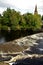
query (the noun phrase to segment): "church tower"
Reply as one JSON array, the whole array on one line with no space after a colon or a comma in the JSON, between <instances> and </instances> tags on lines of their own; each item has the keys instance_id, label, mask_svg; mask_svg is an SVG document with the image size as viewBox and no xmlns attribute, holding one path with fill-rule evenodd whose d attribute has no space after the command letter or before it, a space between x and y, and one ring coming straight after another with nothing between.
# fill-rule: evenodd
<instances>
[{"instance_id":1,"label":"church tower","mask_svg":"<svg viewBox=\"0 0 43 65\"><path fill-rule=\"evenodd\" d=\"M34 14L38 14L37 7L37 6L36 4Z\"/></svg>"}]
</instances>

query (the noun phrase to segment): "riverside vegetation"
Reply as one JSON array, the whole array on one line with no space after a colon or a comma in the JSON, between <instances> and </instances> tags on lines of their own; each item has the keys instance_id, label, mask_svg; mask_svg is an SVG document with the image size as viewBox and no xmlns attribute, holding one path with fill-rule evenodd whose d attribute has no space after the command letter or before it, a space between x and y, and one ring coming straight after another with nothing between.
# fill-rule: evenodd
<instances>
[{"instance_id":1,"label":"riverside vegetation","mask_svg":"<svg viewBox=\"0 0 43 65\"><path fill-rule=\"evenodd\" d=\"M22 15L21 16L20 12L18 12L13 9L7 8L6 11L5 11L1 14L0 15L0 33L5 36L6 36L7 39L11 39L9 38L14 39L24 36L34 33L40 30L42 26L43 15L41 18L41 15L38 14L26 13ZM8 38L8 36L9 36L9 37Z\"/></svg>"}]
</instances>

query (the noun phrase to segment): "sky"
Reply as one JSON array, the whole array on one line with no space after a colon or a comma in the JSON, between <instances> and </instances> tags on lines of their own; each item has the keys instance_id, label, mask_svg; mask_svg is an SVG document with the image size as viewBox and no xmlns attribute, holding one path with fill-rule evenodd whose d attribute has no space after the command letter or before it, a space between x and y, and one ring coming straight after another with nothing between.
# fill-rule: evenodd
<instances>
[{"instance_id":1,"label":"sky","mask_svg":"<svg viewBox=\"0 0 43 65\"><path fill-rule=\"evenodd\" d=\"M1 13L5 10L7 9L5 8L9 8L9 7L16 10L16 11L20 11L22 15L23 14L27 12L34 13L35 5L37 5L38 10L38 14L39 12L42 16L43 14L43 0L0 0L0 13Z\"/></svg>"}]
</instances>

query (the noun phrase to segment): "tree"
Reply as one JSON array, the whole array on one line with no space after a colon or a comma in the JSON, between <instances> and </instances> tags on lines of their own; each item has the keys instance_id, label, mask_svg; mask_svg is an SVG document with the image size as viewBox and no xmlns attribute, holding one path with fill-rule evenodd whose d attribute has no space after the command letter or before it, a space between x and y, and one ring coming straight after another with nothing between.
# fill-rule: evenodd
<instances>
[{"instance_id":1,"label":"tree","mask_svg":"<svg viewBox=\"0 0 43 65\"><path fill-rule=\"evenodd\" d=\"M41 28L41 16L37 14L35 14L34 15L30 13L27 13L22 15L20 15L20 12L18 12L13 9L7 8L7 10L3 12L3 16L2 15L0 15L0 29L2 25L2 28L3 30L6 30L7 28L12 30L22 30L23 29L23 30L27 30L28 29L29 30L35 31ZM43 19L43 16L42 16L42 19ZM5 27L6 27L6 28ZM4 29L5 28L5 29Z\"/></svg>"},{"instance_id":2,"label":"tree","mask_svg":"<svg viewBox=\"0 0 43 65\"><path fill-rule=\"evenodd\" d=\"M26 23L25 19L23 15L22 14L19 22L20 28L25 30L26 28Z\"/></svg>"},{"instance_id":3,"label":"tree","mask_svg":"<svg viewBox=\"0 0 43 65\"><path fill-rule=\"evenodd\" d=\"M1 23L0 26L0 32L2 28L2 27Z\"/></svg>"},{"instance_id":4,"label":"tree","mask_svg":"<svg viewBox=\"0 0 43 65\"><path fill-rule=\"evenodd\" d=\"M8 31L8 26L4 25L0 28L2 28L2 30L4 30Z\"/></svg>"},{"instance_id":5,"label":"tree","mask_svg":"<svg viewBox=\"0 0 43 65\"><path fill-rule=\"evenodd\" d=\"M33 24L33 30L37 30L36 31L41 29L42 22L41 17L40 15L36 14L34 15L33 16L33 22L34 26Z\"/></svg>"},{"instance_id":6,"label":"tree","mask_svg":"<svg viewBox=\"0 0 43 65\"><path fill-rule=\"evenodd\" d=\"M28 14L28 13L24 15L24 17L26 21L26 26L28 30L30 30L35 31L41 28L41 24L42 20L41 22L41 16L37 14L32 15L34 14Z\"/></svg>"},{"instance_id":7,"label":"tree","mask_svg":"<svg viewBox=\"0 0 43 65\"><path fill-rule=\"evenodd\" d=\"M11 22L11 29L13 30L17 29L15 30L20 29L19 23L20 19L21 16L19 12L17 12L14 10L12 10L12 13L10 18Z\"/></svg>"},{"instance_id":8,"label":"tree","mask_svg":"<svg viewBox=\"0 0 43 65\"><path fill-rule=\"evenodd\" d=\"M33 15L29 13L25 13L27 14L24 14L24 18L26 22L26 29L29 29L27 30L31 29L31 24L33 17L32 19Z\"/></svg>"},{"instance_id":9,"label":"tree","mask_svg":"<svg viewBox=\"0 0 43 65\"><path fill-rule=\"evenodd\" d=\"M2 21L2 15L0 13L0 25Z\"/></svg>"},{"instance_id":10,"label":"tree","mask_svg":"<svg viewBox=\"0 0 43 65\"><path fill-rule=\"evenodd\" d=\"M42 21L43 19L43 14L42 16Z\"/></svg>"},{"instance_id":11,"label":"tree","mask_svg":"<svg viewBox=\"0 0 43 65\"><path fill-rule=\"evenodd\" d=\"M2 21L3 25L6 25L10 27L11 26L11 22L10 18L11 14L11 9L9 8L7 8L7 10L3 12L3 23Z\"/></svg>"}]
</instances>

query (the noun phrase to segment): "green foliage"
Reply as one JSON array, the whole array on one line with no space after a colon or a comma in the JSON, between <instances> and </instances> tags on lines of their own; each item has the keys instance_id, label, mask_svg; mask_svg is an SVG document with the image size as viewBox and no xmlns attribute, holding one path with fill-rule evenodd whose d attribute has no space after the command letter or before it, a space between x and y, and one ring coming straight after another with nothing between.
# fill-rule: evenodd
<instances>
[{"instance_id":1,"label":"green foliage","mask_svg":"<svg viewBox=\"0 0 43 65\"><path fill-rule=\"evenodd\" d=\"M0 23L0 30L1 32L2 25Z\"/></svg>"},{"instance_id":2,"label":"green foliage","mask_svg":"<svg viewBox=\"0 0 43 65\"><path fill-rule=\"evenodd\" d=\"M33 25L34 23L33 27L33 31L36 30L41 29L42 19L41 21L41 16L39 15L35 15L37 14L33 15L34 16L33 19Z\"/></svg>"},{"instance_id":3,"label":"green foliage","mask_svg":"<svg viewBox=\"0 0 43 65\"><path fill-rule=\"evenodd\" d=\"M28 14L28 13L24 15L25 21L26 19L26 24L29 30L30 29L32 30L35 31L41 28L41 16L36 14L35 15L31 14Z\"/></svg>"},{"instance_id":4,"label":"green foliage","mask_svg":"<svg viewBox=\"0 0 43 65\"><path fill-rule=\"evenodd\" d=\"M41 16L37 14L34 14L34 15L30 13L25 13L27 14L20 15L20 12L17 12L13 9L7 8L7 10L3 12L3 15L0 15L0 31L1 29L4 30L8 30L10 27L10 29L15 31L18 30L23 30L21 29L26 30L28 29L29 30L35 31L40 29L41 27ZM43 17L42 18L43 20Z\"/></svg>"},{"instance_id":5,"label":"green foliage","mask_svg":"<svg viewBox=\"0 0 43 65\"><path fill-rule=\"evenodd\" d=\"M11 26L11 19L10 21L11 13L11 9L9 8L7 8L7 10L3 12L3 23L2 21L3 25Z\"/></svg>"},{"instance_id":6,"label":"green foliage","mask_svg":"<svg viewBox=\"0 0 43 65\"><path fill-rule=\"evenodd\" d=\"M42 16L42 21L43 19L43 14Z\"/></svg>"},{"instance_id":7,"label":"green foliage","mask_svg":"<svg viewBox=\"0 0 43 65\"><path fill-rule=\"evenodd\" d=\"M22 29L26 29L26 22L24 16L21 16L19 23L19 24L21 28Z\"/></svg>"},{"instance_id":8,"label":"green foliage","mask_svg":"<svg viewBox=\"0 0 43 65\"><path fill-rule=\"evenodd\" d=\"M10 17L11 23L11 27L14 29L11 30L17 29L17 26L19 26L19 22L20 18L21 17L19 12L17 12L14 10L13 9ZM13 27L14 27L15 28L13 28Z\"/></svg>"},{"instance_id":9,"label":"green foliage","mask_svg":"<svg viewBox=\"0 0 43 65\"><path fill-rule=\"evenodd\" d=\"M8 31L8 26L4 25L3 25L1 29L4 30Z\"/></svg>"}]
</instances>

